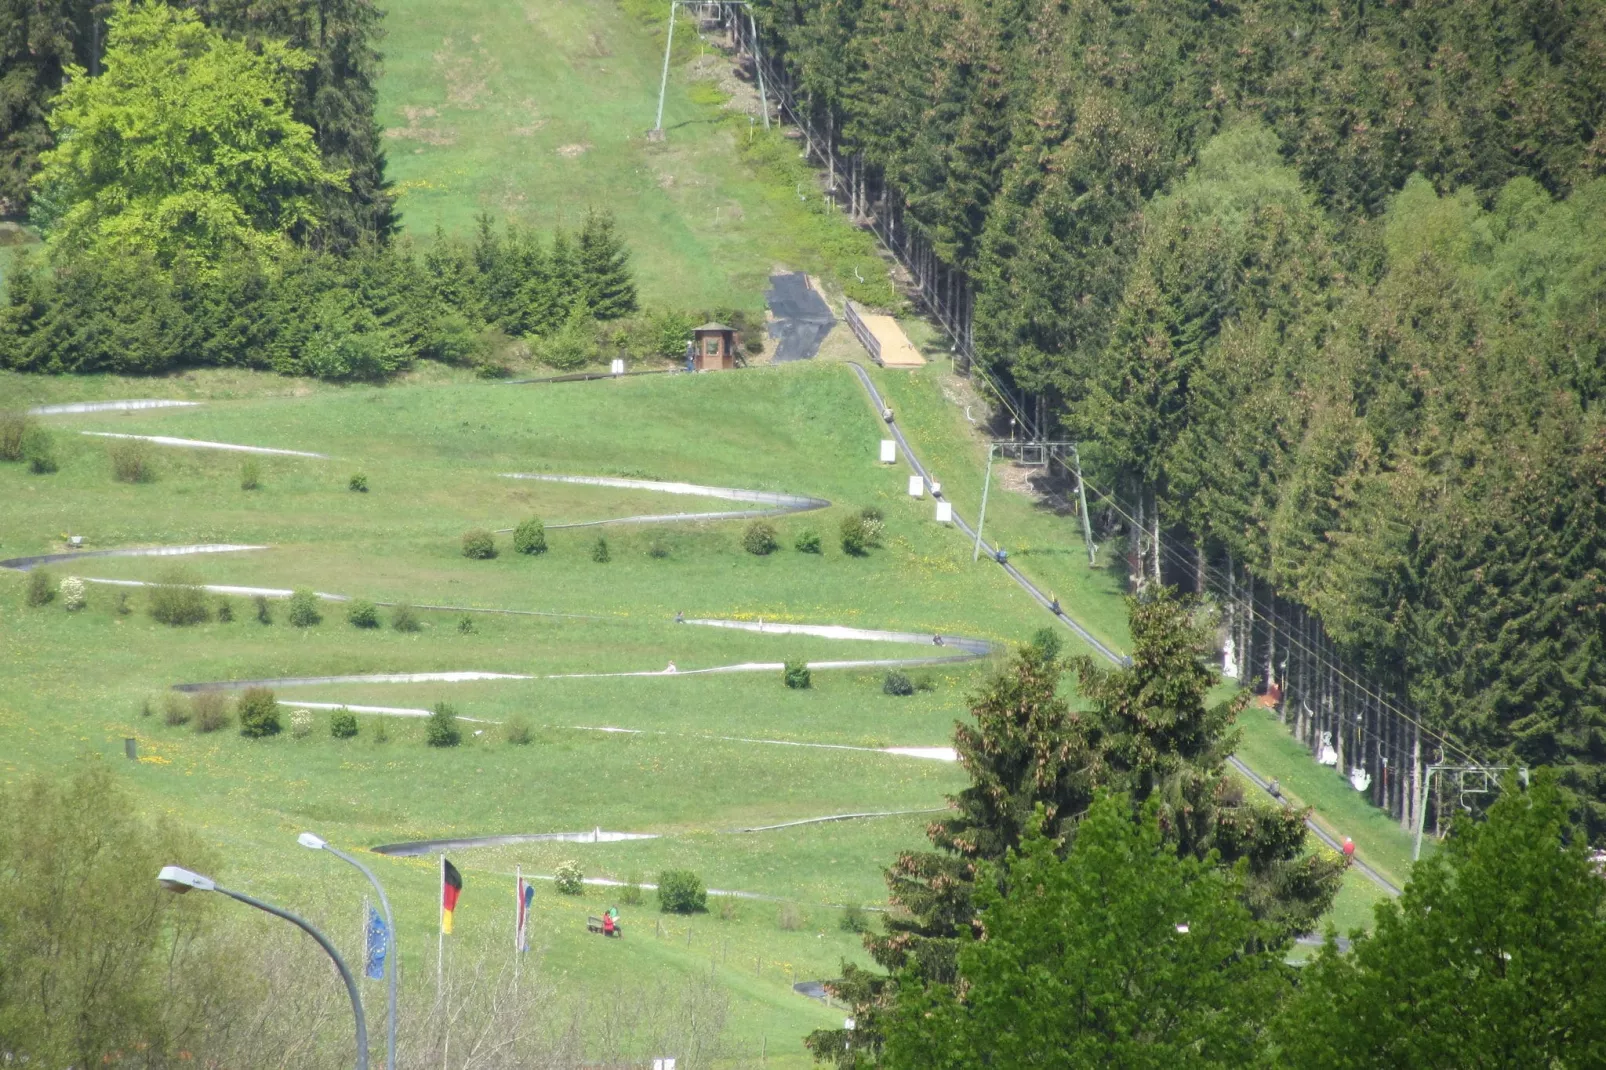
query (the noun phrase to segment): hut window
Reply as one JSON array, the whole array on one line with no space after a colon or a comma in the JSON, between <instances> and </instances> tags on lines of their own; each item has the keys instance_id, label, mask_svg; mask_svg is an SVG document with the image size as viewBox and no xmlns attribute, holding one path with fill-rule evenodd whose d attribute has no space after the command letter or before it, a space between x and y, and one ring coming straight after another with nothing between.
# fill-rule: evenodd
<instances>
[{"instance_id":1,"label":"hut window","mask_svg":"<svg viewBox=\"0 0 1606 1070\"><path fill-rule=\"evenodd\" d=\"M718 355L720 351L720 341L718 337L709 337L705 339L705 355L712 356Z\"/></svg>"}]
</instances>

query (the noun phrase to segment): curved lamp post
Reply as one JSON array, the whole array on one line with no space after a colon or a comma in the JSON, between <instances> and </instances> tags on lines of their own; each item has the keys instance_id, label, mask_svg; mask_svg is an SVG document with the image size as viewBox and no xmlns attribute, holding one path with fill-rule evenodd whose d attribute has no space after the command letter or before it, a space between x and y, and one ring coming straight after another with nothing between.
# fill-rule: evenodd
<instances>
[{"instance_id":1,"label":"curved lamp post","mask_svg":"<svg viewBox=\"0 0 1606 1070\"><path fill-rule=\"evenodd\" d=\"M358 869L368 880L375 890L384 913L386 928L386 950L385 963L387 978L387 1070L396 1070L397 994L396 951L395 929L390 905L384 889L372 871L358 859L335 847L311 832L303 832L298 837L298 842L309 849L327 851Z\"/></svg>"},{"instance_id":2,"label":"curved lamp post","mask_svg":"<svg viewBox=\"0 0 1606 1070\"><path fill-rule=\"evenodd\" d=\"M167 890L180 894L193 890L217 892L293 923L315 939L334 962L346 986L353 1008L356 1033L356 1070L368 1070L368 1047L365 1017L354 978L334 947L324 935L303 919L289 912L246 894L228 889L216 884L212 879L172 865L161 868L157 881Z\"/></svg>"}]
</instances>

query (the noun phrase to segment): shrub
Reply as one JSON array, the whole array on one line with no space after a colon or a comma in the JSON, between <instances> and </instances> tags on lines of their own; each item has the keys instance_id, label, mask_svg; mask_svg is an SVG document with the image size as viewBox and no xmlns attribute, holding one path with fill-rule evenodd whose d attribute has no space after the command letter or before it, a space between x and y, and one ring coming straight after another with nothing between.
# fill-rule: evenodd
<instances>
[{"instance_id":1,"label":"shrub","mask_svg":"<svg viewBox=\"0 0 1606 1070\"><path fill-rule=\"evenodd\" d=\"M842 931L861 934L869 931L871 927L867 914L861 907L855 904L849 904L844 909L838 925Z\"/></svg>"},{"instance_id":2,"label":"shrub","mask_svg":"<svg viewBox=\"0 0 1606 1070\"><path fill-rule=\"evenodd\" d=\"M331 713L330 724L330 733L332 737L339 739L348 739L357 736L359 730L356 716L348 709L343 707Z\"/></svg>"},{"instance_id":3,"label":"shrub","mask_svg":"<svg viewBox=\"0 0 1606 1070\"><path fill-rule=\"evenodd\" d=\"M707 894L703 881L696 873L688 870L669 870L661 872L658 879L658 898L661 912L686 914L706 911Z\"/></svg>"},{"instance_id":4,"label":"shrub","mask_svg":"<svg viewBox=\"0 0 1606 1070\"><path fill-rule=\"evenodd\" d=\"M583 873L578 863L573 860L566 860L557 867L555 873L555 888L561 894L576 896L582 895L584 889L583 878Z\"/></svg>"},{"instance_id":5,"label":"shrub","mask_svg":"<svg viewBox=\"0 0 1606 1070\"><path fill-rule=\"evenodd\" d=\"M147 696L141 700L139 716L147 718L153 715L153 709L151 697Z\"/></svg>"},{"instance_id":6,"label":"shrub","mask_svg":"<svg viewBox=\"0 0 1606 1070\"><path fill-rule=\"evenodd\" d=\"M250 688L242 693L236 703L236 716L240 724L240 734L248 738L262 738L278 734L281 730L277 702L272 691L265 688Z\"/></svg>"},{"instance_id":7,"label":"shrub","mask_svg":"<svg viewBox=\"0 0 1606 1070\"><path fill-rule=\"evenodd\" d=\"M114 440L107 448L114 481L133 484L150 482L154 475L150 464L148 447L144 441L134 439Z\"/></svg>"},{"instance_id":8,"label":"shrub","mask_svg":"<svg viewBox=\"0 0 1606 1070\"><path fill-rule=\"evenodd\" d=\"M633 871L629 875L620 893L621 901L628 905L638 905L642 902L643 896L640 874Z\"/></svg>"},{"instance_id":9,"label":"shrub","mask_svg":"<svg viewBox=\"0 0 1606 1070\"><path fill-rule=\"evenodd\" d=\"M533 517L520 523L515 530L513 537L513 547L516 553L534 555L546 552L548 548L543 522L539 518Z\"/></svg>"},{"instance_id":10,"label":"shrub","mask_svg":"<svg viewBox=\"0 0 1606 1070\"><path fill-rule=\"evenodd\" d=\"M222 623L231 623L234 619L234 614L231 601L225 597L218 600L216 615L216 619Z\"/></svg>"},{"instance_id":11,"label":"shrub","mask_svg":"<svg viewBox=\"0 0 1606 1070\"><path fill-rule=\"evenodd\" d=\"M54 599L56 593L54 584L50 573L42 569L34 569L28 573L28 581L25 591L25 603L31 607L39 607L47 604Z\"/></svg>"},{"instance_id":12,"label":"shrub","mask_svg":"<svg viewBox=\"0 0 1606 1070\"><path fill-rule=\"evenodd\" d=\"M353 473L348 480L348 487L351 492L367 493L369 489L368 482L366 475L362 473Z\"/></svg>"},{"instance_id":13,"label":"shrub","mask_svg":"<svg viewBox=\"0 0 1606 1070\"><path fill-rule=\"evenodd\" d=\"M660 536L654 535L649 543L647 552L649 557L660 560L668 558L671 552L668 543Z\"/></svg>"},{"instance_id":14,"label":"shrub","mask_svg":"<svg viewBox=\"0 0 1606 1070\"><path fill-rule=\"evenodd\" d=\"M158 584L150 588L150 615L155 620L173 627L187 626L204 622L210 618L205 592L188 573L181 569L173 569L164 574Z\"/></svg>"},{"instance_id":15,"label":"shrub","mask_svg":"<svg viewBox=\"0 0 1606 1070\"><path fill-rule=\"evenodd\" d=\"M800 909L796 904L788 902L780 905L777 912L777 924L780 929L787 931L797 931L804 927L806 920Z\"/></svg>"},{"instance_id":16,"label":"shrub","mask_svg":"<svg viewBox=\"0 0 1606 1070\"><path fill-rule=\"evenodd\" d=\"M319 624L322 619L317 595L309 589L302 588L294 591L288 602L288 622L295 627L310 627Z\"/></svg>"},{"instance_id":17,"label":"shrub","mask_svg":"<svg viewBox=\"0 0 1606 1070\"><path fill-rule=\"evenodd\" d=\"M360 599L356 599L349 604L347 612L347 620L352 626L363 629L377 628L380 622L377 608L373 602Z\"/></svg>"},{"instance_id":18,"label":"shrub","mask_svg":"<svg viewBox=\"0 0 1606 1070\"><path fill-rule=\"evenodd\" d=\"M917 691L924 692L932 692L936 690L936 683L931 675L928 673L921 675L914 680L914 685Z\"/></svg>"},{"instance_id":19,"label":"shrub","mask_svg":"<svg viewBox=\"0 0 1606 1070\"><path fill-rule=\"evenodd\" d=\"M26 412L15 410L0 410L0 460L14 462L24 460L23 445L28 431L33 425L33 420Z\"/></svg>"},{"instance_id":20,"label":"shrub","mask_svg":"<svg viewBox=\"0 0 1606 1070\"><path fill-rule=\"evenodd\" d=\"M878 548L882 546L884 533L884 517L880 509L873 507L865 507L859 514L867 547Z\"/></svg>"},{"instance_id":21,"label":"shrub","mask_svg":"<svg viewBox=\"0 0 1606 1070\"><path fill-rule=\"evenodd\" d=\"M43 429L35 427L28 430L23 441L23 454L28 463L30 471L35 474L49 474L58 471L58 466L54 453L52 436Z\"/></svg>"},{"instance_id":22,"label":"shrub","mask_svg":"<svg viewBox=\"0 0 1606 1070\"><path fill-rule=\"evenodd\" d=\"M462 737L455 708L448 704L442 702L436 704L426 722L426 743L432 747L454 747L460 745Z\"/></svg>"},{"instance_id":23,"label":"shrub","mask_svg":"<svg viewBox=\"0 0 1606 1070\"><path fill-rule=\"evenodd\" d=\"M165 724L172 727L177 727L188 723L192 714L192 707L182 694L170 692L164 696L163 705L163 719Z\"/></svg>"},{"instance_id":24,"label":"shrub","mask_svg":"<svg viewBox=\"0 0 1606 1070\"><path fill-rule=\"evenodd\" d=\"M114 611L118 616L129 616L133 611L129 603L127 590L119 590L114 597L114 601L113 605Z\"/></svg>"},{"instance_id":25,"label":"shrub","mask_svg":"<svg viewBox=\"0 0 1606 1070\"><path fill-rule=\"evenodd\" d=\"M783 678L786 687L793 689L809 689L812 685L811 672L806 662L801 660L788 660L784 663Z\"/></svg>"},{"instance_id":26,"label":"shrub","mask_svg":"<svg viewBox=\"0 0 1606 1070\"><path fill-rule=\"evenodd\" d=\"M240 473L240 488L245 491L253 491L259 489L260 483L260 464L254 459L248 459L242 462Z\"/></svg>"},{"instance_id":27,"label":"shrub","mask_svg":"<svg viewBox=\"0 0 1606 1070\"><path fill-rule=\"evenodd\" d=\"M205 734L220 730L229 724L229 714L227 698L221 691L203 691L193 694L190 705L195 732Z\"/></svg>"},{"instance_id":28,"label":"shrub","mask_svg":"<svg viewBox=\"0 0 1606 1070\"><path fill-rule=\"evenodd\" d=\"M256 619L259 624L270 625L272 621L271 605L269 599L261 594L253 597Z\"/></svg>"},{"instance_id":29,"label":"shrub","mask_svg":"<svg viewBox=\"0 0 1606 1070\"><path fill-rule=\"evenodd\" d=\"M384 715L380 715L376 718L371 738L375 744L385 744L390 741L389 718Z\"/></svg>"},{"instance_id":30,"label":"shrub","mask_svg":"<svg viewBox=\"0 0 1606 1070\"><path fill-rule=\"evenodd\" d=\"M882 682L882 690L884 694L895 696L911 696L915 690L915 686L907 674L896 669L887 671Z\"/></svg>"},{"instance_id":31,"label":"shrub","mask_svg":"<svg viewBox=\"0 0 1606 1070\"><path fill-rule=\"evenodd\" d=\"M476 625L472 615L464 613L460 616L457 623L457 630L459 634L472 634L476 632Z\"/></svg>"},{"instance_id":32,"label":"shrub","mask_svg":"<svg viewBox=\"0 0 1606 1070\"><path fill-rule=\"evenodd\" d=\"M725 921L733 921L740 915L739 905L741 901L733 895L720 896L719 911L720 918Z\"/></svg>"},{"instance_id":33,"label":"shrub","mask_svg":"<svg viewBox=\"0 0 1606 1070\"><path fill-rule=\"evenodd\" d=\"M70 612L82 609L86 605L87 591L85 581L75 576L68 576L62 582L59 589L64 608Z\"/></svg>"},{"instance_id":34,"label":"shrub","mask_svg":"<svg viewBox=\"0 0 1606 1070\"><path fill-rule=\"evenodd\" d=\"M850 556L858 557L867 555L870 544L865 528L865 522L861 516L851 515L842 520L840 527L840 540L843 551Z\"/></svg>"},{"instance_id":35,"label":"shrub","mask_svg":"<svg viewBox=\"0 0 1606 1070\"><path fill-rule=\"evenodd\" d=\"M516 714L507 721L504 726L505 739L509 744L523 746L531 743L533 735L528 719L523 714Z\"/></svg>"},{"instance_id":36,"label":"shrub","mask_svg":"<svg viewBox=\"0 0 1606 1070\"><path fill-rule=\"evenodd\" d=\"M805 529L797 538L794 546L797 551L805 553L822 554L822 546L821 539L818 533L811 529Z\"/></svg>"},{"instance_id":37,"label":"shrub","mask_svg":"<svg viewBox=\"0 0 1606 1070\"><path fill-rule=\"evenodd\" d=\"M746 529L743 536L743 547L748 553L758 556L765 556L775 551L778 545L775 528L769 523L762 521L754 521Z\"/></svg>"},{"instance_id":38,"label":"shrub","mask_svg":"<svg viewBox=\"0 0 1606 1070\"><path fill-rule=\"evenodd\" d=\"M422 626L420 621L411 606L405 602L396 606L392 614L392 626L396 631L406 633L415 633L420 631Z\"/></svg>"},{"instance_id":39,"label":"shrub","mask_svg":"<svg viewBox=\"0 0 1606 1070\"><path fill-rule=\"evenodd\" d=\"M592 551L592 561L599 563L608 563L611 559L608 545L605 538L599 536L594 545Z\"/></svg>"},{"instance_id":40,"label":"shrub","mask_svg":"<svg viewBox=\"0 0 1606 1070\"><path fill-rule=\"evenodd\" d=\"M463 533L462 538L462 555L467 558L477 560L487 560L496 557L496 550L492 533L484 529L472 529Z\"/></svg>"},{"instance_id":41,"label":"shrub","mask_svg":"<svg viewBox=\"0 0 1606 1070\"><path fill-rule=\"evenodd\" d=\"M289 719L292 736L297 739L306 739L311 733L313 728L314 716L310 710L302 708L292 711Z\"/></svg>"}]
</instances>

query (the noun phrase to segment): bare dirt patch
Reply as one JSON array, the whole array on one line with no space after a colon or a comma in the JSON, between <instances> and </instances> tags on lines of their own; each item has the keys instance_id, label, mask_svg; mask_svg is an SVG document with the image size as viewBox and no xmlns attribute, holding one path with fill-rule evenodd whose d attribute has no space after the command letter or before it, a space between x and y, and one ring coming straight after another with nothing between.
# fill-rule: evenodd
<instances>
[{"instance_id":1,"label":"bare dirt patch","mask_svg":"<svg viewBox=\"0 0 1606 1070\"><path fill-rule=\"evenodd\" d=\"M540 115L535 100L526 98L520 105L529 120L523 124L512 128L512 133L518 136L531 136L547 125L548 119Z\"/></svg>"},{"instance_id":2,"label":"bare dirt patch","mask_svg":"<svg viewBox=\"0 0 1606 1070\"><path fill-rule=\"evenodd\" d=\"M445 82L448 103L467 109L476 109L481 106L477 98L487 94L490 80L500 72L500 63L484 48L479 46L477 38L470 42L469 48L460 52L456 50L453 39L449 37L443 39L441 50L434 53L432 57Z\"/></svg>"},{"instance_id":3,"label":"bare dirt patch","mask_svg":"<svg viewBox=\"0 0 1606 1070\"><path fill-rule=\"evenodd\" d=\"M561 146L555 150L557 154L565 158L572 159L577 158L582 155L593 146L589 143L573 143Z\"/></svg>"},{"instance_id":4,"label":"bare dirt patch","mask_svg":"<svg viewBox=\"0 0 1606 1070\"><path fill-rule=\"evenodd\" d=\"M431 145L446 146L454 144L457 138L456 130L448 126L435 124L429 121L438 118L438 113L434 108L411 106L403 106L402 111L407 120L407 126L386 128L384 136L399 140L412 140Z\"/></svg>"}]
</instances>

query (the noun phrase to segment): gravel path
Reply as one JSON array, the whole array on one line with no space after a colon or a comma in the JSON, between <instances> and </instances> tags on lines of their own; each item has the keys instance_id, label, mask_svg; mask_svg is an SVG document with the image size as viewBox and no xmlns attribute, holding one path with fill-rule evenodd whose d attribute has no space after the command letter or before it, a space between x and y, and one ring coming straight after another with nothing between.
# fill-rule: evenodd
<instances>
[{"instance_id":1,"label":"gravel path","mask_svg":"<svg viewBox=\"0 0 1606 1070\"><path fill-rule=\"evenodd\" d=\"M35 567L80 559L112 557L177 556L196 554L251 551L271 548L261 545L215 544L197 545L85 551L77 551L17 558L0 561L0 567L25 572Z\"/></svg>"},{"instance_id":2,"label":"gravel path","mask_svg":"<svg viewBox=\"0 0 1606 1070\"><path fill-rule=\"evenodd\" d=\"M44 405L28 409L30 415L49 415L141 410L198 406L200 402L158 399L141 399L98 402L86 402Z\"/></svg>"},{"instance_id":3,"label":"gravel path","mask_svg":"<svg viewBox=\"0 0 1606 1070\"><path fill-rule=\"evenodd\" d=\"M160 445L184 448L220 450L265 455L293 456L317 459L329 459L327 454L277 448L263 447L153 435L140 435L90 431L82 431L79 433L86 436L145 441Z\"/></svg>"}]
</instances>

